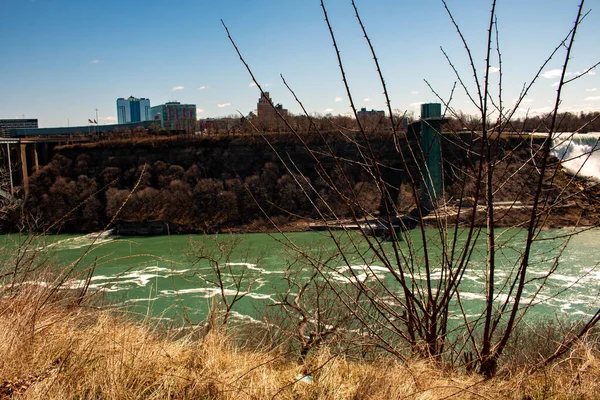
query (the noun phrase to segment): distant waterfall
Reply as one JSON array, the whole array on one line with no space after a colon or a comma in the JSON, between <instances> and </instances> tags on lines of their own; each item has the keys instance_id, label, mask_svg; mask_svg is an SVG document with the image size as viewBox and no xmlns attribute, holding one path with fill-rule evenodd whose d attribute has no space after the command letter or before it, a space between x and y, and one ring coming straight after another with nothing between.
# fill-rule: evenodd
<instances>
[{"instance_id":1,"label":"distant waterfall","mask_svg":"<svg viewBox=\"0 0 600 400\"><path fill-rule=\"evenodd\" d=\"M594 178L600 181L600 133L597 132L593 133L581 134L563 133L559 133L554 136L552 154L561 160L561 164L569 174Z\"/></svg>"}]
</instances>

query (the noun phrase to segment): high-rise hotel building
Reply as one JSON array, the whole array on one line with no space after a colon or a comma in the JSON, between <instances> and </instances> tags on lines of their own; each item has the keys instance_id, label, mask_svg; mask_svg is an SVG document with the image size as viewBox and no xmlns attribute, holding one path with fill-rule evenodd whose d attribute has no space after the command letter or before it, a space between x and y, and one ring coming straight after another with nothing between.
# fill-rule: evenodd
<instances>
[{"instance_id":1,"label":"high-rise hotel building","mask_svg":"<svg viewBox=\"0 0 600 400\"><path fill-rule=\"evenodd\" d=\"M194 124L197 120L197 110L195 104L182 104L179 102L168 102L162 105L155 106L151 108L151 119L161 124L162 128L178 130L187 130L193 128Z\"/></svg>"},{"instance_id":2,"label":"high-rise hotel building","mask_svg":"<svg viewBox=\"0 0 600 400\"><path fill-rule=\"evenodd\" d=\"M150 120L150 100L145 98L136 98L132 96L128 98L119 98L116 103L117 109L118 123L121 124L136 122L146 121Z\"/></svg>"}]
</instances>

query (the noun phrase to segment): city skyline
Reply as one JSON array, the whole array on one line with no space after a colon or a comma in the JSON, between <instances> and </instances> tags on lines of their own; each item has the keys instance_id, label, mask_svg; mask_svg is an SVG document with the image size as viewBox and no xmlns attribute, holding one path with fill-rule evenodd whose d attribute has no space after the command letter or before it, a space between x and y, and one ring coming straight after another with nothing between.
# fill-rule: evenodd
<instances>
[{"instance_id":1,"label":"city skyline","mask_svg":"<svg viewBox=\"0 0 600 400\"><path fill-rule=\"evenodd\" d=\"M83 125L99 111L99 124L117 123L115 99L126 93L139 94L157 104L173 101L197 105L197 118L245 114L254 110L260 94L234 50L221 23L222 18L263 88L293 114L302 111L280 79L281 73L310 112L344 114L350 111L326 24L318 1L288 2L230 0L216 3L192 2L178 4L105 1L101 6L69 0L8 0L0 6L5 15L12 15L0 27L0 50L4 56L0 68L0 118L38 118L40 127ZM363 0L356 3L377 52L394 109L417 112L419 103L438 101L422 79L427 79L439 94L448 99L456 78L440 50L441 45L467 81L471 77L464 48L441 2L377 0L369 2ZM558 2L505 0L498 2L498 22L502 57L504 102L509 105L569 30L577 12L577 1ZM325 1L346 69L357 108L386 109L385 101L372 59L349 0ZM486 30L491 3L472 0L449 0L448 4L472 48L474 60L481 73L484 64ZM593 9L579 29L569 73L573 76L600 61L596 40L600 35L600 10ZM600 75L593 71L565 88L563 111L600 111ZM562 52L543 69L538 82L522 105L522 112L539 113L549 109L556 89L557 72L564 58ZM453 100L454 107L468 113L475 111L458 89ZM492 63L494 88L499 77L496 58ZM588 1L586 9L594 8L598 1Z\"/></svg>"}]
</instances>

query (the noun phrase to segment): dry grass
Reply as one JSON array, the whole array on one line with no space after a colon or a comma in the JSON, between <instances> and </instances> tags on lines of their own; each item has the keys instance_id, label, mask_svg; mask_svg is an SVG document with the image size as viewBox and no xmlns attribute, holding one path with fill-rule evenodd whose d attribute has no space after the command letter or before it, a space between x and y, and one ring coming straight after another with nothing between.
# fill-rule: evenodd
<instances>
[{"instance_id":1,"label":"dry grass","mask_svg":"<svg viewBox=\"0 0 600 400\"><path fill-rule=\"evenodd\" d=\"M302 366L295 364L276 350L252 351L232 345L234 340L222 331L214 331L200 338L175 332L160 333L148 322L133 321L102 310L70 306L65 300L44 302L43 290L33 287L11 298L0 298L0 398L49 399L166 399L170 398L183 399L357 399L526 398L600 398L598 352L590 346L581 345L566 358L557 364L529 375L521 371L484 381L481 377L448 370L425 361L402 364L390 359L366 363L331 354L328 349L322 349ZM304 370L311 373L313 380L309 383L295 381Z\"/></svg>"}]
</instances>

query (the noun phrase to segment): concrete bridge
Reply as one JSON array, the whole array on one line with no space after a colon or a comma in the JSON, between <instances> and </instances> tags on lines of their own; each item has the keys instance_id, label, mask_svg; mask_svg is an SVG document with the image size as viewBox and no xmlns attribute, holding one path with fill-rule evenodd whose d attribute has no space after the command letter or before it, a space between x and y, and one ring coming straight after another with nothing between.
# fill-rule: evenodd
<instances>
[{"instance_id":1,"label":"concrete bridge","mask_svg":"<svg viewBox=\"0 0 600 400\"><path fill-rule=\"evenodd\" d=\"M153 120L124 124L96 125L66 127L44 128L27 128L11 129L8 137L0 137L0 165L8 169L9 181L9 191L4 193L14 194L15 186L22 186L26 196L29 188L29 175L38 171L40 167L49 163L53 155L54 146L64 144L97 141L106 134L139 129L148 129L156 124ZM0 197L7 197L0 191Z\"/></svg>"},{"instance_id":2,"label":"concrete bridge","mask_svg":"<svg viewBox=\"0 0 600 400\"><path fill-rule=\"evenodd\" d=\"M0 196L10 201L14 201L15 186L22 186L26 196L29 188L29 176L33 173L38 171L40 167L49 163L53 154L53 150L56 145L80 142L88 142L94 140L91 136L53 135L55 136L37 137L0 138L0 155L2 167L6 168L8 172L9 187L9 191L0 190Z\"/></svg>"}]
</instances>

